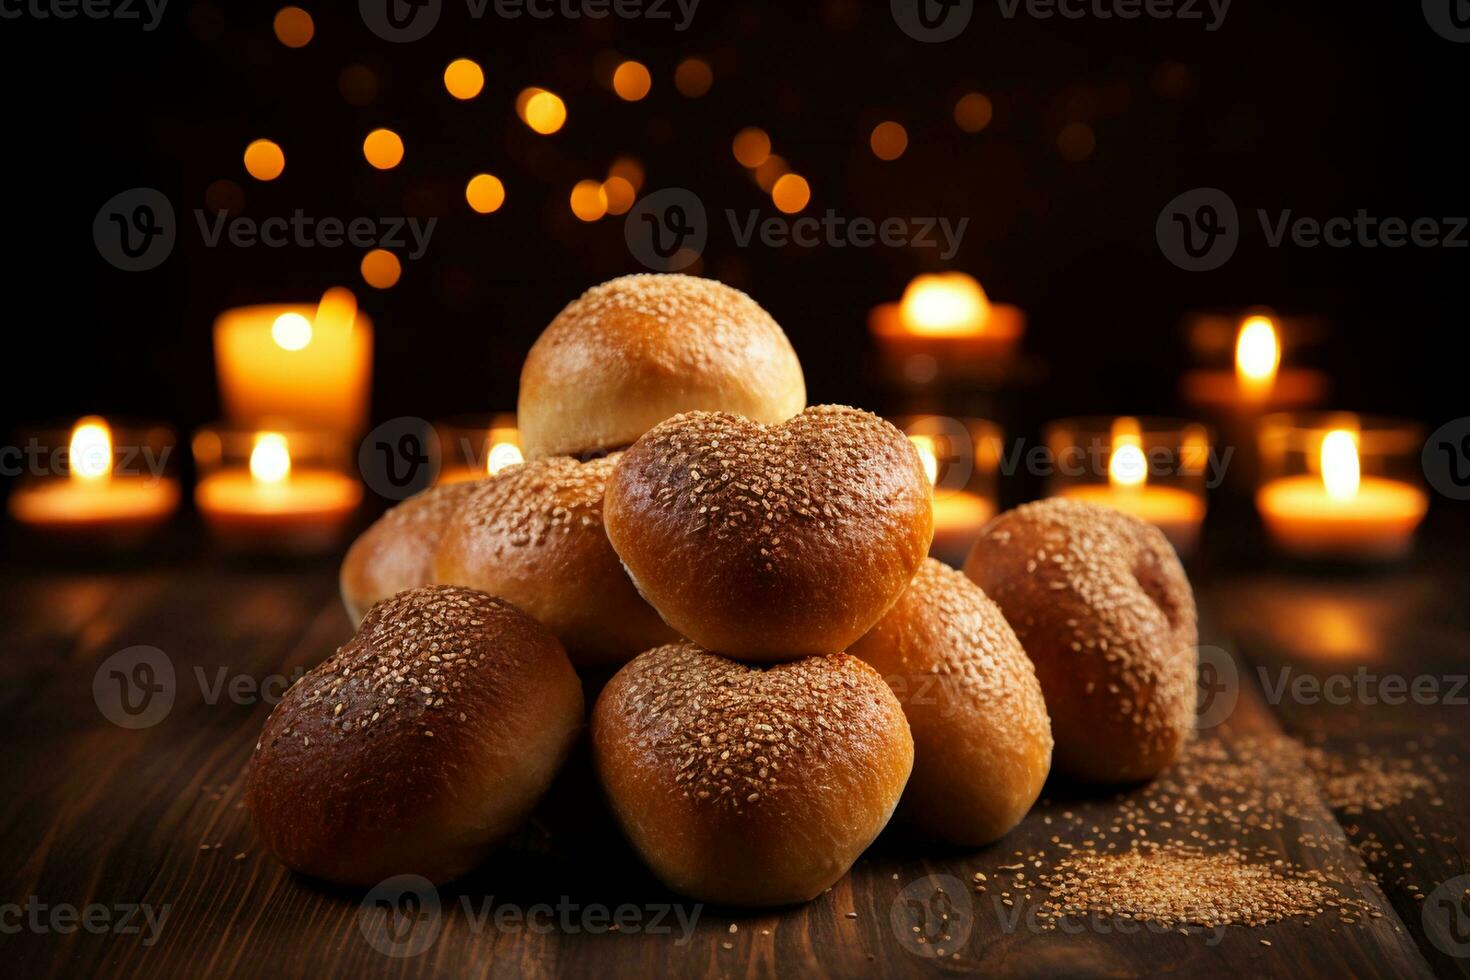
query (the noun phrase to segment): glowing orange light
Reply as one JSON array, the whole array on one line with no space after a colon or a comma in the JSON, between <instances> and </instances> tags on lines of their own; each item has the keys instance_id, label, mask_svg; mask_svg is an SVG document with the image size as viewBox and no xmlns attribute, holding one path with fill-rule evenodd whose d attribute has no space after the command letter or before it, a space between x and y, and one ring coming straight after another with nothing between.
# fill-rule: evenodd
<instances>
[{"instance_id":1,"label":"glowing orange light","mask_svg":"<svg viewBox=\"0 0 1470 980\"><path fill-rule=\"evenodd\" d=\"M269 181L277 178L283 173L285 165L285 156L280 146L267 139L257 139L249 144L244 153L244 164L247 171L252 177L262 181Z\"/></svg>"},{"instance_id":2,"label":"glowing orange light","mask_svg":"<svg viewBox=\"0 0 1470 980\"><path fill-rule=\"evenodd\" d=\"M623 61L614 71L612 79L613 89L620 98L629 101L639 101L646 97L651 89L652 81L649 69L638 61Z\"/></svg>"},{"instance_id":3,"label":"glowing orange light","mask_svg":"<svg viewBox=\"0 0 1470 980\"><path fill-rule=\"evenodd\" d=\"M404 155L404 145L399 135L390 129L378 128L369 133L363 144L363 152L368 162L377 169L384 170L395 168L402 160Z\"/></svg>"},{"instance_id":4,"label":"glowing orange light","mask_svg":"<svg viewBox=\"0 0 1470 980\"><path fill-rule=\"evenodd\" d=\"M365 254L361 262L360 269L362 277L367 284L378 289L389 289L398 282L402 273L402 267L398 258L390 252L383 249L374 249Z\"/></svg>"},{"instance_id":5,"label":"glowing orange light","mask_svg":"<svg viewBox=\"0 0 1470 980\"><path fill-rule=\"evenodd\" d=\"M1253 316L1242 322L1237 338L1235 359L1238 379L1242 389L1250 395L1259 396L1266 394L1271 390L1278 372L1281 358L1281 351L1276 329L1270 318L1263 316Z\"/></svg>"},{"instance_id":6,"label":"glowing orange light","mask_svg":"<svg viewBox=\"0 0 1470 980\"><path fill-rule=\"evenodd\" d=\"M479 64L469 58L460 58L451 62L444 71L443 80L446 88L450 95L459 100L469 100L478 96L483 89L485 78L483 70Z\"/></svg>"},{"instance_id":7,"label":"glowing orange light","mask_svg":"<svg viewBox=\"0 0 1470 980\"><path fill-rule=\"evenodd\" d=\"M313 323L299 313L289 312L279 315L272 324L271 333L274 342L283 349L289 351L300 351L310 344L313 334Z\"/></svg>"},{"instance_id":8,"label":"glowing orange light","mask_svg":"<svg viewBox=\"0 0 1470 980\"><path fill-rule=\"evenodd\" d=\"M281 43L290 48L300 48L306 46L314 37L314 22L309 13L300 7L288 6L278 11L273 22L274 33Z\"/></svg>"},{"instance_id":9,"label":"glowing orange light","mask_svg":"<svg viewBox=\"0 0 1470 980\"><path fill-rule=\"evenodd\" d=\"M1137 419L1124 417L1116 420L1112 428L1112 448L1108 465L1109 481L1115 487L1132 488L1142 486L1147 480L1148 463L1142 448L1141 430Z\"/></svg>"},{"instance_id":10,"label":"glowing orange light","mask_svg":"<svg viewBox=\"0 0 1470 980\"><path fill-rule=\"evenodd\" d=\"M597 221L608 212L608 200L601 181L593 180L582 180L575 185L570 194L570 205L575 216L585 222Z\"/></svg>"},{"instance_id":11,"label":"glowing orange light","mask_svg":"<svg viewBox=\"0 0 1470 980\"><path fill-rule=\"evenodd\" d=\"M505 190L502 181L494 175L483 173L473 177L466 186L466 198L469 205L473 210L481 214L493 213L503 205L505 198Z\"/></svg>"},{"instance_id":12,"label":"glowing orange light","mask_svg":"<svg viewBox=\"0 0 1470 980\"><path fill-rule=\"evenodd\" d=\"M931 485L937 484L938 462L935 445L935 440L933 436L922 434L910 434L908 438L915 447L926 475Z\"/></svg>"},{"instance_id":13,"label":"glowing orange light","mask_svg":"<svg viewBox=\"0 0 1470 980\"><path fill-rule=\"evenodd\" d=\"M644 170L640 162L634 158L625 156L616 158L609 168L609 178L616 177L627 181L636 192L641 190L645 177Z\"/></svg>"},{"instance_id":14,"label":"glowing orange light","mask_svg":"<svg viewBox=\"0 0 1470 980\"><path fill-rule=\"evenodd\" d=\"M977 280L965 273L958 271L917 276L906 288L900 304L900 317L910 333L928 335L961 335L982 333L990 316L990 302Z\"/></svg>"},{"instance_id":15,"label":"glowing orange light","mask_svg":"<svg viewBox=\"0 0 1470 980\"><path fill-rule=\"evenodd\" d=\"M636 192L632 184L624 178L613 175L603 182L602 187L607 204L607 212L614 215L620 215L626 213L632 206L636 199Z\"/></svg>"},{"instance_id":16,"label":"glowing orange light","mask_svg":"<svg viewBox=\"0 0 1470 980\"><path fill-rule=\"evenodd\" d=\"M805 208L810 200L811 194L808 182L798 174L788 173L777 179L771 191L773 202L778 209L787 214L797 213Z\"/></svg>"},{"instance_id":17,"label":"glowing orange light","mask_svg":"<svg viewBox=\"0 0 1470 980\"><path fill-rule=\"evenodd\" d=\"M713 72L708 63L697 56L684 59L677 67L675 74L675 86L682 95L691 98L703 97L713 85Z\"/></svg>"},{"instance_id":18,"label":"glowing orange light","mask_svg":"<svg viewBox=\"0 0 1470 980\"><path fill-rule=\"evenodd\" d=\"M68 467L71 479L94 482L110 478L113 467L113 451L110 426L99 416L88 416L80 419L73 428L69 445Z\"/></svg>"},{"instance_id":19,"label":"glowing orange light","mask_svg":"<svg viewBox=\"0 0 1470 980\"><path fill-rule=\"evenodd\" d=\"M753 169L762 166L771 155L771 142L767 133L758 127L747 127L736 134L732 146L734 156L741 165Z\"/></svg>"},{"instance_id":20,"label":"glowing orange light","mask_svg":"<svg viewBox=\"0 0 1470 980\"><path fill-rule=\"evenodd\" d=\"M1356 433L1346 429L1335 429L1324 435L1320 450L1320 465L1323 484L1329 497L1338 501L1351 500L1358 495L1361 481L1361 472Z\"/></svg>"},{"instance_id":21,"label":"glowing orange light","mask_svg":"<svg viewBox=\"0 0 1470 980\"><path fill-rule=\"evenodd\" d=\"M256 433L249 461L249 469L253 480L260 483L273 484L281 483L290 477L291 461L288 442L284 434L273 432Z\"/></svg>"},{"instance_id":22,"label":"glowing orange light","mask_svg":"<svg viewBox=\"0 0 1470 980\"><path fill-rule=\"evenodd\" d=\"M870 146L874 154L881 160L890 161L900 158L907 149L908 137L906 130L901 124L893 121L886 121L877 125L870 135Z\"/></svg>"},{"instance_id":23,"label":"glowing orange light","mask_svg":"<svg viewBox=\"0 0 1470 980\"><path fill-rule=\"evenodd\" d=\"M956 103L954 110L954 119L959 128L968 133L978 133L989 125L993 117L993 105L989 98L979 92L971 92L962 96Z\"/></svg>"},{"instance_id":24,"label":"glowing orange light","mask_svg":"<svg viewBox=\"0 0 1470 980\"><path fill-rule=\"evenodd\" d=\"M523 90L519 95L516 103L518 115L529 128L542 135L549 135L558 132L565 124L567 117L566 106L562 99L553 93L541 88L532 87Z\"/></svg>"}]
</instances>

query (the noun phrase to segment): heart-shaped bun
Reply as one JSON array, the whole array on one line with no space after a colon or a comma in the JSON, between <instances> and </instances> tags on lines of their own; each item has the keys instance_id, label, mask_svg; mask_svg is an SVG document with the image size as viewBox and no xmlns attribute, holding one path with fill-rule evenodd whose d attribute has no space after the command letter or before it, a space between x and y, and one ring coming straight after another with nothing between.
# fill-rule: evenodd
<instances>
[{"instance_id":1,"label":"heart-shaped bun","mask_svg":"<svg viewBox=\"0 0 1470 980\"><path fill-rule=\"evenodd\" d=\"M673 629L709 650L756 662L840 652L870 629L904 591L926 555L932 536L931 487L915 449L901 431L873 414L842 406L815 406L773 427L726 413L693 412L676 416L653 428L624 453L608 484L603 516L609 539L642 594Z\"/></svg>"},{"instance_id":2,"label":"heart-shaped bun","mask_svg":"<svg viewBox=\"0 0 1470 980\"><path fill-rule=\"evenodd\" d=\"M875 669L847 654L807 658L764 668L747 666L683 642L648 651L627 664L607 685L596 704L591 728L598 773L625 834L656 875L673 890L700 900L736 905L780 905L810 900L839 880L888 822L913 765L913 743L900 705Z\"/></svg>"}]
</instances>

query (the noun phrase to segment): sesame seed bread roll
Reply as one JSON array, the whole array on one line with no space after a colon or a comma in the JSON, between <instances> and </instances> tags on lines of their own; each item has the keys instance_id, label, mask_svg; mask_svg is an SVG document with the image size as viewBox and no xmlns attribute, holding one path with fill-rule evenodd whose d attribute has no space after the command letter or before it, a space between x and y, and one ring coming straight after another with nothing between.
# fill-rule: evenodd
<instances>
[{"instance_id":1,"label":"sesame seed bread roll","mask_svg":"<svg viewBox=\"0 0 1470 980\"><path fill-rule=\"evenodd\" d=\"M774 427L721 412L681 414L655 427L624 453L608 484L605 513L608 536L642 594L676 631L702 646L742 660L767 661L840 652L869 630L905 589L927 553L932 536L931 487L915 449L901 431L873 414L842 406L816 406Z\"/></svg>"},{"instance_id":2,"label":"sesame seed bread roll","mask_svg":"<svg viewBox=\"0 0 1470 980\"><path fill-rule=\"evenodd\" d=\"M915 766L900 805L899 818L924 836L956 845L980 846L997 840L1019 823L1039 796L1051 765L1052 735L1043 694L1032 665L998 607L965 575L930 557L897 603L849 652L867 661L884 677L903 706L915 743Z\"/></svg>"},{"instance_id":3,"label":"sesame seed bread roll","mask_svg":"<svg viewBox=\"0 0 1470 980\"><path fill-rule=\"evenodd\" d=\"M432 584L434 580L434 560L445 526L480 481L465 481L431 488L406 500L389 510L355 540L344 558L339 577L342 599L352 622L358 624L373 604L400 591Z\"/></svg>"},{"instance_id":4,"label":"sesame seed bread roll","mask_svg":"<svg viewBox=\"0 0 1470 980\"><path fill-rule=\"evenodd\" d=\"M966 561L965 571L1000 607L1035 666L1053 723L1055 770L1086 782L1117 783L1150 779L1176 759L1194 724L1198 638L1194 595L1177 555L1158 529L1130 515L1095 504L1055 498L1021 506L992 520L983 530Z\"/></svg>"},{"instance_id":5,"label":"sesame seed bread roll","mask_svg":"<svg viewBox=\"0 0 1470 980\"><path fill-rule=\"evenodd\" d=\"M606 536L602 518L604 489L617 460L616 454L584 463L568 457L543 458L508 468L492 479L480 482L452 518L439 546L434 573L436 582L464 586L505 598L547 626L562 641L576 667L623 663L640 651L678 637L635 590Z\"/></svg>"},{"instance_id":6,"label":"sesame seed bread roll","mask_svg":"<svg viewBox=\"0 0 1470 980\"><path fill-rule=\"evenodd\" d=\"M900 705L874 669L846 654L807 658L767 667L753 667L710 653L687 641L647 651L625 666L604 689L592 716L592 743L599 776L624 833L649 867L671 889L701 901L743 906L781 905L809 901L841 878L889 820L913 765L913 743Z\"/></svg>"},{"instance_id":7,"label":"sesame seed bread roll","mask_svg":"<svg viewBox=\"0 0 1470 980\"><path fill-rule=\"evenodd\" d=\"M580 684L560 645L546 629L505 601L466 589L429 587L403 592L372 607L353 639L291 687L271 714L258 741L247 778L247 799L260 840L283 864L302 873L338 883L368 886L394 875L414 873L439 884L468 872L523 822L565 759L584 720Z\"/></svg>"},{"instance_id":8,"label":"sesame seed bread roll","mask_svg":"<svg viewBox=\"0 0 1470 980\"><path fill-rule=\"evenodd\" d=\"M806 389L800 363L781 327L749 295L716 281L677 274L640 274L614 279L589 290L562 310L533 345L522 369L517 417L522 445L529 458L548 455L582 455L627 446L655 424L686 410L722 410L770 423L784 421L806 406Z\"/></svg>"}]
</instances>

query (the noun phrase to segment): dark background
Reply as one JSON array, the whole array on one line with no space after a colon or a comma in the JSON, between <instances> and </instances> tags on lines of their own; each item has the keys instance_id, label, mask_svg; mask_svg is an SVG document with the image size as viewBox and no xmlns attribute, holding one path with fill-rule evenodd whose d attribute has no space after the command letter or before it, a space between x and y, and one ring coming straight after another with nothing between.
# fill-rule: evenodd
<instances>
[{"instance_id":1,"label":"dark background","mask_svg":"<svg viewBox=\"0 0 1470 980\"><path fill-rule=\"evenodd\" d=\"M642 268L626 249L620 217L585 225L571 216L566 196L577 179L604 177L614 156L631 153L647 168L645 191L681 185L701 195L712 216L703 272L744 287L782 322L805 364L811 399L894 409L874 379L865 319L872 305L897 298L912 275L939 265L935 250L736 248L722 210L777 212L729 152L736 130L758 124L814 190L808 215L971 217L955 267L976 274L995 301L1019 303L1032 318L1025 348L1048 366L1047 379L1026 394L1020 436L1068 413L1178 413L1177 376L1190 363L1180 317L1193 308L1262 304L1325 315L1333 335L1303 358L1331 371L1337 407L1442 421L1462 414L1465 249L1267 248L1252 213L1257 206L1321 219L1366 210L1407 219L1464 215L1463 104L1470 49L1435 35L1417 4L1236 1L1217 32L1198 21L1005 20L995 2L979 2L968 30L952 43L920 44L897 29L886 3L702 3L688 32L645 20L471 20L461 0L447 0L439 26L422 42L389 45L367 31L354 3L309 3L317 35L300 51L281 46L270 29L277 4L171 2L156 33L115 21L0 20L4 139L5 416L13 425L90 413L163 418L183 432L219 416L209 332L215 314L241 302L313 300L331 284L350 285L377 323L373 419L512 409L522 355L549 318L590 284ZM429 251L384 293L361 283L358 249L204 248L192 215L213 180L237 181L249 216L440 216ZM1185 273L1161 256L1153 232L1161 206L1197 185L1226 189L1248 224L1236 257L1215 273ZM160 269L130 275L105 264L92 244L91 220L111 195L140 184L165 191L179 215L179 245ZM515 118L514 94L533 83L560 93L570 109L565 129L537 137ZM624 103L596 79L608 51L643 61L655 75L650 97ZM266 185L246 176L240 154L258 136L280 142L288 157L284 176ZM361 138L378 125L400 132L408 152L397 170L374 172L361 157ZM504 179L509 199L497 214L477 216L463 202L464 181L484 169ZM462 104L443 91L442 68L461 55L486 67L486 91ZM956 97L975 88L994 100L995 121L976 136L959 131L950 115ZM903 122L912 142L900 161L878 162L866 145L871 126L888 117ZM339 72L357 62L378 73L382 90L370 106L352 107L338 91ZM689 54L714 66L714 88L701 100L677 94L672 71ZM1062 159L1056 135L1070 121L1093 127L1097 149L1081 163Z\"/></svg>"}]
</instances>

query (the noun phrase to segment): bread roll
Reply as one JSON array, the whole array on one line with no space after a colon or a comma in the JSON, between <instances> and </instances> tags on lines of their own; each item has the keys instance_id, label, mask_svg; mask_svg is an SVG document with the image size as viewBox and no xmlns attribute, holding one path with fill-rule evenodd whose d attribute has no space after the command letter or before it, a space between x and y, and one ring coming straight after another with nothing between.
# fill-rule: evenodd
<instances>
[{"instance_id":1,"label":"bread roll","mask_svg":"<svg viewBox=\"0 0 1470 980\"><path fill-rule=\"evenodd\" d=\"M900 705L874 669L846 654L802 659L766 668L746 666L683 641L644 653L624 667L605 688L592 715L593 746L598 773L625 834L654 873L673 890L701 901L744 906L781 905L809 900L840 879L889 820L913 765L913 744Z\"/></svg>"},{"instance_id":2,"label":"bread roll","mask_svg":"<svg viewBox=\"0 0 1470 980\"><path fill-rule=\"evenodd\" d=\"M1049 709L1055 741L1054 766L1058 771L1088 782L1113 783L1145 780L1175 760L1193 727L1197 679L1197 613L1191 587L1175 552L1158 529L1134 517L1098 505L1054 498L1023 506L994 518L981 532L964 569L1000 607L1035 665Z\"/></svg>"},{"instance_id":3,"label":"bread roll","mask_svg":"<svg viewBox=\"0 0 1470 980\"><path fill-rule=\"evenodd\" d=\"M1045 702L1032 665L998 607L966 576L930 557L892 610L850 650L880 672L902 704L915 741L915 766L900 805L899 817L925 836L956 845L979 846L997 840L1019 823L1039 796L1051 765L1052 735Z\"/></svg>"},{"instance_id":4,"label":"bread roll","mask_svg":"<svg viewBox=\"0 0 1470 980\"><path fill-rule=\"evenodd\" d=\"M435 565L435 581L472 588L507 599L546 625L562 641L575 665L620 664L642 650L677 637L638 594L607 539L602 520L604 488L617 460L616 455L583 463L567 457L545 458L514 466L477 485L445 530Z\"/></svg>"},{"instance_id":5,"label":"bread roll","mask_svg":"<svg viewBox=\"0 0 1470 980\"><path fill-rule=\"evenodd\" d=\"M505 601L466 589L431 586L402 592L372 607L353 639L290 688L271 714L258 741L247 778L246 796L261 842L290 869L334 882L368 887L396 874L419 874L438 884L467 872L518 827L551 782L583 722L582 688L562 648L546 629Z\"/></svg>"},{"instance_id":6,"label":"bread roll","mask_svg":"<svg viewBox=\"0 0 1470 980\"><path fill-rule=\"evenodd\" d=\"M518 413L521 443L529 458L552 455L584 456L597 451L626 447L660 421L686 410L722 410L770 423L784 421L805 407L806 391L800 364L780 326L750 296L716 281L681 275L641 275L625 276L594 287L563 309L532 347L522 369Z\"/></svg>"},{"instance_id":7,"label":"bread roll","mask_svg":"<svg viewBox=\"0 0 1470 980\"><path fill-rule=\"evenodd\" d=\"M724 413L695 412L677 416L652 429L624 453L608 484L605 515L609 539L645 598L682 635L705 647L740 659L766 661L843 651L875 624L907 586L927 552L932 535L931 487L915 449L899 429L869 413L841 406L817 406L775 427Z\"/></svg>"},{"instance_id":8,"label":"bread roll","mask_svg":"<svg viewBox=\"0 0 1470 980\"><path fill-rule=\"evenodd\" d=\"M434 559L445 525L474 489L479 481L466 481L431 488L393 507L358 537L346 554L339 575L341 595L352 622L358 623L373 604L406 589L429 585L434 581Z\"/></svg>"}]
</instances>

